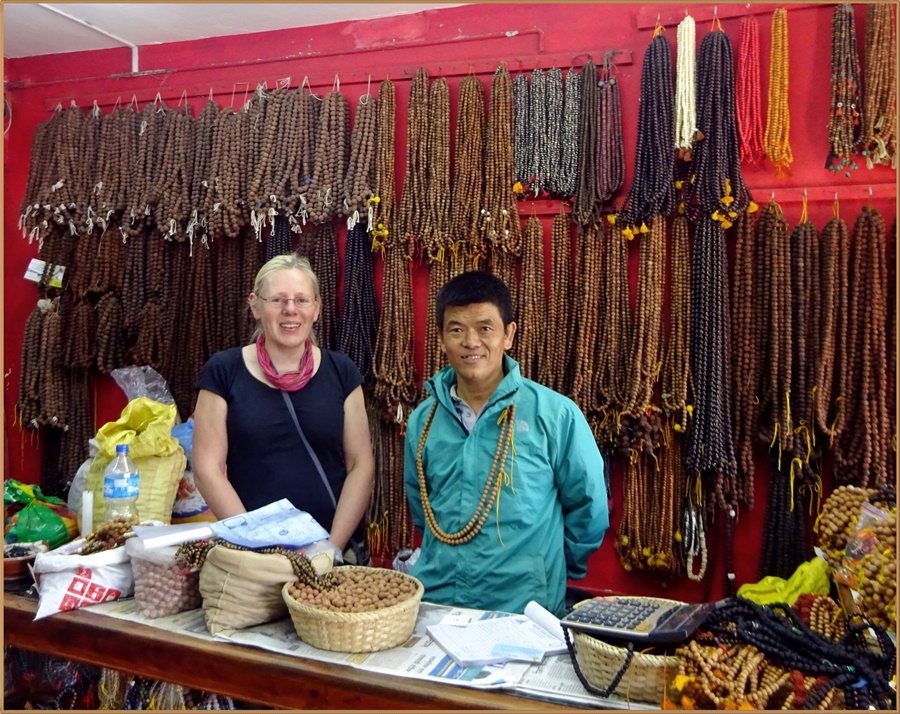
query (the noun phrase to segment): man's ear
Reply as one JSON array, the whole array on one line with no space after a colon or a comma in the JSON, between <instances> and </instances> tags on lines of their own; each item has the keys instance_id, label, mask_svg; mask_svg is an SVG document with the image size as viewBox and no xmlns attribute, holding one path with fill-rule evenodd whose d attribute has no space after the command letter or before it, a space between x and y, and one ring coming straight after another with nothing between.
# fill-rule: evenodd
<instances>
[{"instance_id":1,"label":"man's ear","mask_svg":"<svg viewBox=\"0 0 900 714\"><path fill-rule=\"evenodd\" d=\"M504 350L509 350L512 346L514 336L516 332L517 326L514 321L508 324L505 329L504 334Z\"/></svg>"}]
</instances>

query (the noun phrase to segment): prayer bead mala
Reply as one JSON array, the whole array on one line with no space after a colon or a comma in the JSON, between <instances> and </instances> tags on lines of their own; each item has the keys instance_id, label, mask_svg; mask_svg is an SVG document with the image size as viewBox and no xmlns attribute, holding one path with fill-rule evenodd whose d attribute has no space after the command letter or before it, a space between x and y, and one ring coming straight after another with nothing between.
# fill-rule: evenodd
<instances>
[{"instance_id":1,"label":"prayer bead mala","mask_svg":"<svg viewBox=\"0 0 900 714\"><path fill-rule=\"evenodd\" d=\"M741 20L737 77L736 101L741 162L760 163L765 157L764 133L760 100L760 76L759 25L754 16L748 15Z\"/></svg>"},{"instance_id":2,"label":"prayer bead mala","mask_svg":"<svg viewBox=\"0 0 900 714\"><path fill-rule=\"evenodd\" d=\"M357 104L354 123L351 135L351 152L344 185L344 214L348 216L347 225L349 231L361 220L360 216L366 216L368 207L372 205L370 200L375 194L375 158L376 152L375 139L378 116L377 100L368 93L361 97ZM371 221L367 219L367 231L372 229Z\"/></svg>"},{"instance_id":3,"label":"prayer bead mala","mask_svg":"<svg viewBox=\"0 0 900 714\"><path fill-rule=\"evenodd\" d=\"M191 211L190 194L193 164L193 140L194 122L189 105L185 104L182 108L171 111L168 120L167 135L162 155L157 190L159 199L156 211L156 224L161 234L168 239L184 240L186 227L189 221Z\"/></svg>"},{"instance_id":4,"label":"prayer bead mala","mask_svg":"<svg viewBox=\"0 0 900 714\"><path fill-rule=\"evenodd\" d=\"M41 383L43 376L40 363L41 355L41 338L45 316L50 306L50 300L41 299L28 315L25 324L20 362L19 393L16 407L22 428L36 429L39 425L38 420L41 408L40 401Z\"/></svg>"},{"instance_id":5,"label":"prayer bead mala","mask_svg":"<svg viewBox=\"0 0 900 714\"><path fill-rule=\"evenodd\" d=\"M897 341L896 337L897 321L896 305L895 301L888 300L887 311L887 348L888 366L886 371L887 383L885 387L887 398L886 414L893 415L897 413L896 391L897 387L896 374ZM887 266L888 274L888 296L897 296L897 222L896 217L892 223L889 242ZM895 420L888 428L892 432L888 468L887 483L896 483L897 424Z\"/></svg>"},{"instance_id":6,"label":"prayer bead mala","mask_svg":"<svg viewBox=\"0 0 900 714\"><path fill-rule=\"evenodd\" d=\"M596 341L594 390L597 394L598 414L594 419L593 427L602 453L608 457L615 445L619 427L618 415L624 403L624 365L630 317L630 289L628 279L628 258L627 241L619 227L614 222L604 236L602 248L604 276L599 325L602 332Z\"/></svg>"},{"instance_id":7,"label":"prayer bead mala","mask_svg":"<svg viewBox=\"0 0 900 714\"><path fill-rule=\"evenodd\" d=\"M482 200L481 229L485 244L489 246L494 260L499 252L511 257L520 257L522 244L521 227L516 199L513 189L514 183L513 131L514 127L512 81L506 66L502 63L495 72L491 83L485 158L485 171L484 192ZM507 268L506 274L498 276L505 279L513 297L513 305L517 304L517 297L514 293L515 281L509 282L510 272ZM507 267L513 264L509 260Z\"/></svg>"},{"instance_id":8,"label":"prayer bead mala","mask_svg":"<svg viewBox=\"0 0 900 714\"><path fill-rule=\"evenodd\" d=\"M561 134L561 153L559 175L556 191L560 197L572 197L575 193L578 174L581 96L581 75L570 68L566 74L563 104L563 114Z\"/></svg>"},{"instance_id":9,"label":"prayer bead mala","mask_svg":"<svg viewBox=\"0 0 900 714\"><path fill-rule=\"evenodd\" d=\"M103 296L97 304L96 308L98 316L97 321L97 369L102 374L109 374L114 370L125 365L122 326L121 305L115 294L111 292Z\"/></svg>"},{"instance_id":10,"label":"prayer bead mala","mask_svg":"<svg viewBox=\"0 0 900 714\"><path fill-rule=\"evenodd\" d=\"M760 371L762 378L759 397L760 403L759 436L773 447L777 444L778 469L781 470L782 455L791 449L794 435L791 405L792 369L791 293L792 289L789 230L780 205L771 200L762 211L757 228L757 242L760 247L756 273L759 289L757 296L759 311L757 315L762 317L762 328L765 338Z\"/></svg>"},{"instance_id":11,"label":"prayer bead mala","mask_svg":"<svg viewBox=\"0 0 900 714\"><path fill-rule=\"evenodd\" d=\"M430 265L436 260L443 262L449 260L450 234L450 116L449 87L445 78L439 78L432 83L429 91L428 108L428 129L427 152L423 158L427 168L427 178L425 192L425 206L426 214L420 236L424 250L424 254Z\"/></svg>"},{"instance_id":12,"label":"prayer bead mala","mask_svg":"<svg viewBox=\"0 0 900 714\"><path fill-rule=\"evenodd\" d=\"M603 236L602 223L585 229L579 227L577 233L577 253L576 272L572 289L574 304L579 306L580 316L577 328L572 336L571 345L573 352L571 365L574 377L571 389L571 397L585 414L597 411L597 402L594 390L594 356L600 313L600 291L597 287L603 284L603 280L601 244Z\"/></svg>"},{"instance_id":13,"label":"prayer bead mala","mask_svg":"<svg viewBox=\"0 0 900 714\"><path fill-rule=\"evenodd\" d=\"M146 238L142 235L138 237L133 237L124 244L122 252L125 263L122 288L122 302L123 324L126 340L133 341L137 334L139 314L145 302L145 289L146 277L145 262Z\"/></svg>"},{"instance_id":14,"label":"prayer bead mala","mask_svg":"<svg viewBox=\"0 0 900 714\"><path fill-rule=\"evenodd\" d=\"M192 209L190 219L185 229L188 240L192 241L196 232L205 233L208 227L207 216L202 211L209 188L212 157L212 144L216 121L219 111L219 107L211 97L200 111L194 126L192 179L190 190L190 205Z\"/></svg>"},{"instance_id":15,"label":"prayer bead mala","mask_svg":"<svg viewBox=\"0 0 900 714\"><path fill-rule=\"evenodd\" d=\"M774 165L776 178L792 174L790 167L793 161L793 156L789 140L790 128L789 85L789 57L787 15L785 8L776 8L773 14L771 34L770 66L768 92L767 120L764 138L766 156Z\"/></svg>"},{"instance_id":16,"label":"prayer bead mala","mask_svg":"<svg viewBox=\"0 0 900 714\"><path fill-rule=\"evenodd\" d=\"M886 227L882 215L871 206L864 206L854 225L851 247L849 303L850 310L846 317L848 328L848 358L841 381L841 393L845 398L843 407L849 418L846 427L834 445L836 479L840 483L852 483L859 486L880 485L887 479L887 462L892 430L887 412L887 399L884 388L887 381L886 324L888 295L885 259Z\"/></svg>"},{"instance_id":17,"label":"prayer bead mala","mask_svg":"<svg viewBox=\"0 0 900 714\"><path fill-rule=\"evenodd\" d=\"M850 232L846 222L837 215L837 206L834 215L822 229L820 263L821 286L820 293L821 303L815 384L814 410L816 426L833 439L843 428L843 420L839 417L843 412L841 406L844 400L840 388L840 376L846 368L842 358L848 309Z\"/></svg>"},{"instance_id":18,"label":"prayer bead mala","mask_svg":"<svg viewBox=\"0 0 900 714\"><path fill-rule=\"evenodd\" d=\"M534 213L526 221L523 238L522 276L516 338L517 356L521 373L527 379L537 380L539 372L539 357L542 346L546 343L545 338L547 301L544 288L543 226L540 219Z\"/></svg>"},{"instance_id":19,"label":"prayer bead mala","mask_svg":"<svg viewBox=\"0 0 900 714\"><path fill-rule=\"evenodd\" d=\"M754 504L754 475L756 466L753 455L754 445L758 440L760 368L762 345L758 343L764 332L755 324L756 293L758 285L755 273L757 262L757 236L752 215L745 209L737 217L737 232L731 297L732 353L731 373L732 377L734 440L740 489L739 501L752 510Z\"/></svg>"},{"instance_id":20,"label":"prayer bead mala","mask_svg":"<svg viewBox=\"0 0 900 714\"><path fill-rule=\"evenodd\" d=\"M697 63L697 131L692 152L691 169L693 173L686 187L686 210L690 219L695 220L701 215L709 215L726 229L732 226L739 212L751 204L751 196L742 176L736 111L733 49L729 38L722 30L716 30L705 35L699 47Z\"/></svg>"},{"instance_id":21,"label":"prayer bead mala","mask_svg":"<svg viewBox=\"0 0 900 714\"><path fill-rule=\"evenodd\" d=\"M522 195L524 195L526 187L530 186L531 168L533 161L533 147L534 141L532 131L528 75L520 71L513 81L514 111L514 175L516 182L522 186Z\"/></svg>"},{"instance_id":22,"label":"prayer bead mala","mask_svg":"<svg viewBox=\"0 0 900 714\"><path fill-rule=\"evenodd\" d=\"M252 283L249 287L243 283L241 261L242 257L241 240L217 240L212 246L213 271L217 287L217 299L215 303L214 331L213 348L217 350L242 345L241 328L245 315L249 310L246 301L246 297L252 289ZM284 218L279 216L276 220L276 228L286 222Z\"/></svg>"},{"instance_id":23,"label":"prayer bead mala","mask_svg":"<svg viewBox=\"0 0 900 714\"><path fill-rule=\"evenodd\" d=\"M549 165L549 161L547 141L547 123L546 76L542 68L535 68L532 73L529 91L529 132L531 140L527 176L530 186L530 192L535 199L546 193Z\"/></svg>"},{"instance_id":24,"label":"prayer bead mala","mask_svg":"<svg viewBox=\"0 0 900 714\"><path fill-rule=\"evenodd\" d=\"M896 709L896 696L889 683L895 664L895 647L882 629L867 619L861 618L851 624L841 643L836 643L811 630L788 605L761 606L741 598L737 598L713 612L705 621L700 635L695 638L698 644L744 644L753 646L775 665L792 670L799 670L804 676L825 678L822 686L815 689L807 698L806 708L814 708L835 688L842 689L848 708ZM874 637L874 647L864 638L863 633L868 628Z\"/></svg>"},{"instance_id":25,"label":"prayer bead mala","mask_svg":"<svg viewBox=\"0 0 900 714\"><path fill-rule=\"evenodd\" d=\"M858 149L863 138L862 133L861 116L863 108L861 94L861 78L853 7L849 4L835 5L832 20L831 100L828 125L829 149L826 167L849 178L849 171L858 168L852 156Z\"/></svg>"},{"instance_id":26,"label":"prayer bead mala","mask_svg":"<svg viewBox=\"0 0 900 714\"><path fill-rule=\"evenodd\" d=\"M538 360L540 368L540 382L562 394L569 394L571 377L570 362L573 352L571 339L572 335L571 322L567 317L571 312L572 299L573 295L571 243L568 216L564 213L559 213L553 217L551 233L551 278L546 311L547 316L545 338L541 346L542 350Z\"/></svg>"},{"instance_id":27,"label":"prayer bead mala","mask_svg":"<svg viewBox=\"0 0 900 714\"><path fill-rule=\"evenodd\" d=\"M677 648L676 653L680 660L678 673L687 683L682 689L684 703L703 708L748 708L771 708L771 704L790 677L790 671L774 665L756 647L736 645L729 646L701 645L692 639L688 644Z\"/></svg>"},{"instance_id":28,"label":"prayer bead mala","mask_svg":"<svg viewBox=\"0 0 900 714\"><path fill-rule=\"evenodd\" d=\"M595 149L597 142L599 99L597 69L592 61L588 60L582 68L579 120L577 170L572 215L572 219L579 225L585 226L597 222L598 216L595 204L597 192L596 182Z\"/></svg>"},{"instance_id":29,"label":"prayer bead mala","mask_svg":"<svg viewBox=\"0 0 900 714\"><path fill-rule=\"evenodd\" d=\"M861 137L861 148L868 168L873 168L875 163L896 166L896 66L897 62L896 47L896 33L892 5L888 3L878 3L866 6L866 33L865 92Z\"/></svg>"},{"instance_id":30,"label":"prayer bead mala","mask_svg":"<svg viewBox=\"0 0 900 714\"><path fill-rule=\"evenodd\" d=\"M429 113L428 109L429 87L427 70L419 68L411 83L408 114L406 169L404 175L398 219L401 239L409 250L410 257L415 258L422 249L423 227L428 217L427 196L428 167L427 162Z\"/></svg>"},{"instance_id":31,"label":"prayer bead mala","mask_svg":"<svg viewBox=\"0 0 900 714\"><path fill-rule=\"evenodd\" d=\"M451 277L464 271L471 258L473 268L478 269L480 260L484 264L486 249L481 239L479 210L483 191L484 164L483 160L485 121L485 97L484 86L479 77L469 74L460 81L457 113L453 192L451 211Z\"/></svg>"},{"instance_id":32,"label":"prayer bead mala","mask_svg":"<svg viewBox=\"0 0 900 714\"><path fill-rule=\"evenodd\" d=\"M337 298L339 267L338 258L337 237L334 223L329 221L319 227L316 238L315 251L311 259L312 267L319 280L321 296L321 308L316 332L319 346L326 349L334 349L337 344Z\"/></svg>"},{"instance_id":33,"label":"prayer bead mala","mask_svg":"<svg viewBox=\"0 0 900 714\"><path fill-rule=\"evenodd\" d=\"M622 114L619 82L611 74L611 64L605 56L603 71L598 85L599 89L597 100L598 111L595 164L596 178L595 182L597 207L598 211L610 208L609 204L624 183L625 165L624 143L622 135Z\"/></svg>"},{"instance_id":34,"label":"prayer bead mala","mask_svg":"<svg viewBox=\"0 0 900 714\"><path fill-rule=\"evenodd\" d=\"M379 89L375 167L375 196L371 199L374 205L374 213L372 234L372 250L391 245L395 240L394 212L395 194L395 127L396 101L394 84L388 79L381 81Z\"/></svg>"},{"instance_id":35,"label":"prayer bead mala","mask_svg":"<svg viewBox=\"0 0 900 714\"><path fill-rule=\"evenodd\" d=\"M671 275L669 285L670 298L668 305L670 330L660 380L662 402L665 412L674 425L675 431L682 434L686 431L688 415L688 390L690 370L689 352L690 340L690 264L689 225L685 215L677 215L672 222L672 244Z\"/></svg>"},{"instance_id":36,"label":"prayer bead mala","mask_svg":"<svg viewBox=\"0 0 900 714\"><path fill-rule=\"evenodd\" d=\"M818 232L814 224L808 219L805 196L800 221L793 230L789 241L790 249L790 260L792 317L791 404L796 425L791 456L791 469L797 468L796 476L802 486L812 489L819 484L818 467L813 449L814 435L811 431L814 427L813 402L816 364L814 348L819 317L819 268L818 261L819 239Z\"/></svg>"},{"instance_id":37,"label":"prayer bead mala","mask_svg":"<svg viewBox=\"0 0 900 714\"><path fill-rule=\"evenodd\" d=\"M616 219L627 238L637 233L647 233L649 224L657 217L669 215L675 207L675 196L673 179L675 152L673 144L674 130L674 92L672 79L671 50L668 38L663 34L655 34L644 55L642 70L633 181Z\"/></svg>"},{"instance_id":38,"label":"prayer bead mala","mask_svg":"<svg viewBox=\"0 0 900 714\"><path fill-rule=\"evenodd\" d=\"M319 575L308 558L302 553L279 546L274 546L259 548L249 548L237 545L214 536L207 539L186 542L178 546L175 557L176 561L184 567L196 570L201 569L206 561L208 554L213 548L218 547L239 551L281 555L290 563L298 580L312 588L320 591L333 589L337 584L334 570L324 575Z\"/></svg>"},{"instance_id":39,"label":"prayer bead mala","mask_svg":"<svg viewBox=\"0 0 900 714\"><path fill-rule=\"evenodd\" d=\"M436 400L426 421L418 443L416 458L420 497L422 504L426 523L434 536L443 543L450 545L461 545L470 541L480 532L498 496L506 470L506 461L514 436L516 404L509 406L497 421L500 425L497 446L490 471L478 505L471 519L459 530L453 533L446 532L438 524L428 496L428 489L423 462L423 451L434 417L439 405Z\"/></svg>"},{"instance_id":40,"label":"prayer bead mala","mask_svg":"<svg viewBox=\"0 0 900 714\"><path fill-rule=\"evenodd\" d=\"M677 31L675 106L674 111L675 147L678 151L679 159L688 160L697 129L696 122L696 94L695 90L696 58L696 28L694 19L686 13L684 19L678 24Z\"/></svg>"},{"instance_id":41,"label":"prayer bead mala","mask_svg":"<svg viewBox=\"0 0 900 714\"><path fill-rule=\"evenodd\" d=\"M779 469L776 458L773 454L770 458L771 472L768 487L764 527L757 572L759 579L770 575L788 579L799 566L813 556L805 522L806 505L799 483L792 475L793 466L786 463ZM808 497L812 502L812 493Z\"/></svg>"},{"instance_id":42,"label":"prayer bead mala","mask_svg":"<svg viewBox=\"0 0 900 714\"><path fill-rule=\"evenodd\" d=\"M691 296L690 361L694 387L694 420L686 442L686 468L689 474L698 474L708 482L704 490L716 497L708 500L720 508L730 520L736 518L737 468L734 452L731 415L731 386L728 373L730 355L726 261L723 229L721 223L710 217L701 219L697 230L691 272ZM725 557L731 552L730 529L726 528ZM733 586L733 573L726 573L728 590Z\"/></svg>"},{"instance_id":43,"label":"prayer bead mala","mask_svg":"<svg viewBox=\"0 0 900 714\"><path fill-rule=\"evenodd\" d=\"M640 235L640 257L636 300L630 323L630 339L628 344L625 398L622 411L629 416L638 417L645 412L650 404L661 364L662 346L662 312L666 257L666 225L664 217L657 217L651 224L649 232Z\"/></svg>"},{"instance_id":44,"label":"prayer bead mala","mask_svg":"<svg viewBox=\"0 0 900 714\"><path fill-rule=\"evenodd\" d=\"M367 383L373 380L372 358L378 325L378 316L375 292L373 258L365 225L358 222L347 234L345 255L342 308L337 348L352 359Z\"/></svg>"},{"instance_id":45,"label":"prayer bead mala","mask_svg":"<svg viewBox=\"0 0 900 714\"><path fill-rule=\"evenodd\" d=\"M339 91L333 90L325 96L322 104L318 143L316 148L314 173L307 195L307 208L309 219L315 223L324 224L328 222L336 215L341 206L344 179L347 172L350 127L349 104Z\"/></svg>"},{"instance_id":46,"label":"prayer bead mala","mask_svg":"<svg viewBox=\"0 0 900 714\"><path fill-rule=\"evenodd\" d=\"M563 110L564 96L562 71L556 67L552 67L547 71L545 79L546 125L544 141L544 150L547 164L545 168L546 174L546 191L553 195L561 196L560 185L561 180L562 150L561 138L563 133Z\"/></svg>"}]
</instances>

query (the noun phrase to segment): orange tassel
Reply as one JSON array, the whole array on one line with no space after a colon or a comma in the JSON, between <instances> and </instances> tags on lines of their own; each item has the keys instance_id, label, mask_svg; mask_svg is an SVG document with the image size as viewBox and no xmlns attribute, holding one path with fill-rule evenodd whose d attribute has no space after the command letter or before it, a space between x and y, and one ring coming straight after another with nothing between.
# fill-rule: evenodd
<instances>
[{"instance_id":1,"label":"orange tassel","mask_svg":"<svg viewBox=\"0 0 900 714\"><path fill-rule=\"evenodd\" d=\"M840 107L838 107L835 112L835 116L841 116L843 115L842 108Z\"/></svg>"}]
</instances>

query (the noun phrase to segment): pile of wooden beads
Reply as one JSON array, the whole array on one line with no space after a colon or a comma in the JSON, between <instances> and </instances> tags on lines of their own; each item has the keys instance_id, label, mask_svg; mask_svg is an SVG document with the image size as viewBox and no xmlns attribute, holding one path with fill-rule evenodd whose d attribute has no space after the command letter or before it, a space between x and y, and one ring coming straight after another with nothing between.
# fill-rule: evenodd
<instances>
[{"instance_id":1,"label":"pile of wooden beads","mask_svg":"<svg viewBox=\"0 0 900 714\"><path fill-rule=\"evenodd\" d=\"M135 600L142 614L150 618L155 618L197 608L203 603L199 588L199 570L186 568L179 564L174 557L167 559L152 553L145 557L133 557L132 562L135 580Z\"/></svg>"},{"instance_id":2,"label":"pile of wooden beads","mask_svg":"<svg viewBox=\"0 0 900 714\"><path fill-rule=\"evenodd\" d=\"M81 555L87 555L112 549L124 545L125 541L134 535L132 528L139 523L139 519L133 516L118 516L107 521L102 522L87 538L86 542L81 551Z\"/></svg>"},{"instance_id":3,"label":"pile of wooden beads","mask_svg":"<svg viewBox=\"0 0 900 714\"><path fill-rule=\"evenodd\" d=\"M815 527L818 536L817 543L824 553L825 560L835 569L841 563L848 538L853 532L863 504L868 498L871 490L850 486L840 486L832 492L831 496L824 503L822 513Z\"/></svg>"},{"instance_id":4,"label":"pile of wooden beads","mask_svg":"<svg viewBox=\"0 0 900 714\"><path fill-rule=\"evenodd\" d=\"M386 569L373 568L364 570L348 569L336 569L333 573L337 586L327 591L317 590L304 583L297 582L292 585L289 591L292 597L299 602L311 607L339 612L357 613L374 611L398 604L413 596L417 589L416 583L408 576Z\"/></svg>"},{"instance_id":5,"label":"pile of wooden beads","mask_svg":"<svg viewBox=\"0 0 900 714\"><path fill-rule=\"evenodd\" d=\"M889 518L885 518L873 524L871 528L877 540L877 546L862 559L859 574L859 606L861 611L879 625L892 630L896 628L896 601L897 579L896 554L897 550L897 534L896 511Z\"/></svg>"}]
</instances>

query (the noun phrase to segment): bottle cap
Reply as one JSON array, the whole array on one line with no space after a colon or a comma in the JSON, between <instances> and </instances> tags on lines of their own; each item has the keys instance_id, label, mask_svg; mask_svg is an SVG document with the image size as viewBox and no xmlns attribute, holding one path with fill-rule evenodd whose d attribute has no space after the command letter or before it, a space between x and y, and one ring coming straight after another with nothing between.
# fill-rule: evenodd
<instances>
[{"instance_id":1,"label":"bottle cap","mask_svg":"<svg viewBox=\"0 0 900 714\"><path fill-rule=\"evenodd\" d=\"M116 453L126 453L126 455L129 451L129 447L128 444L118 444L116 447Z\"/></svg>"}]
</instances>

